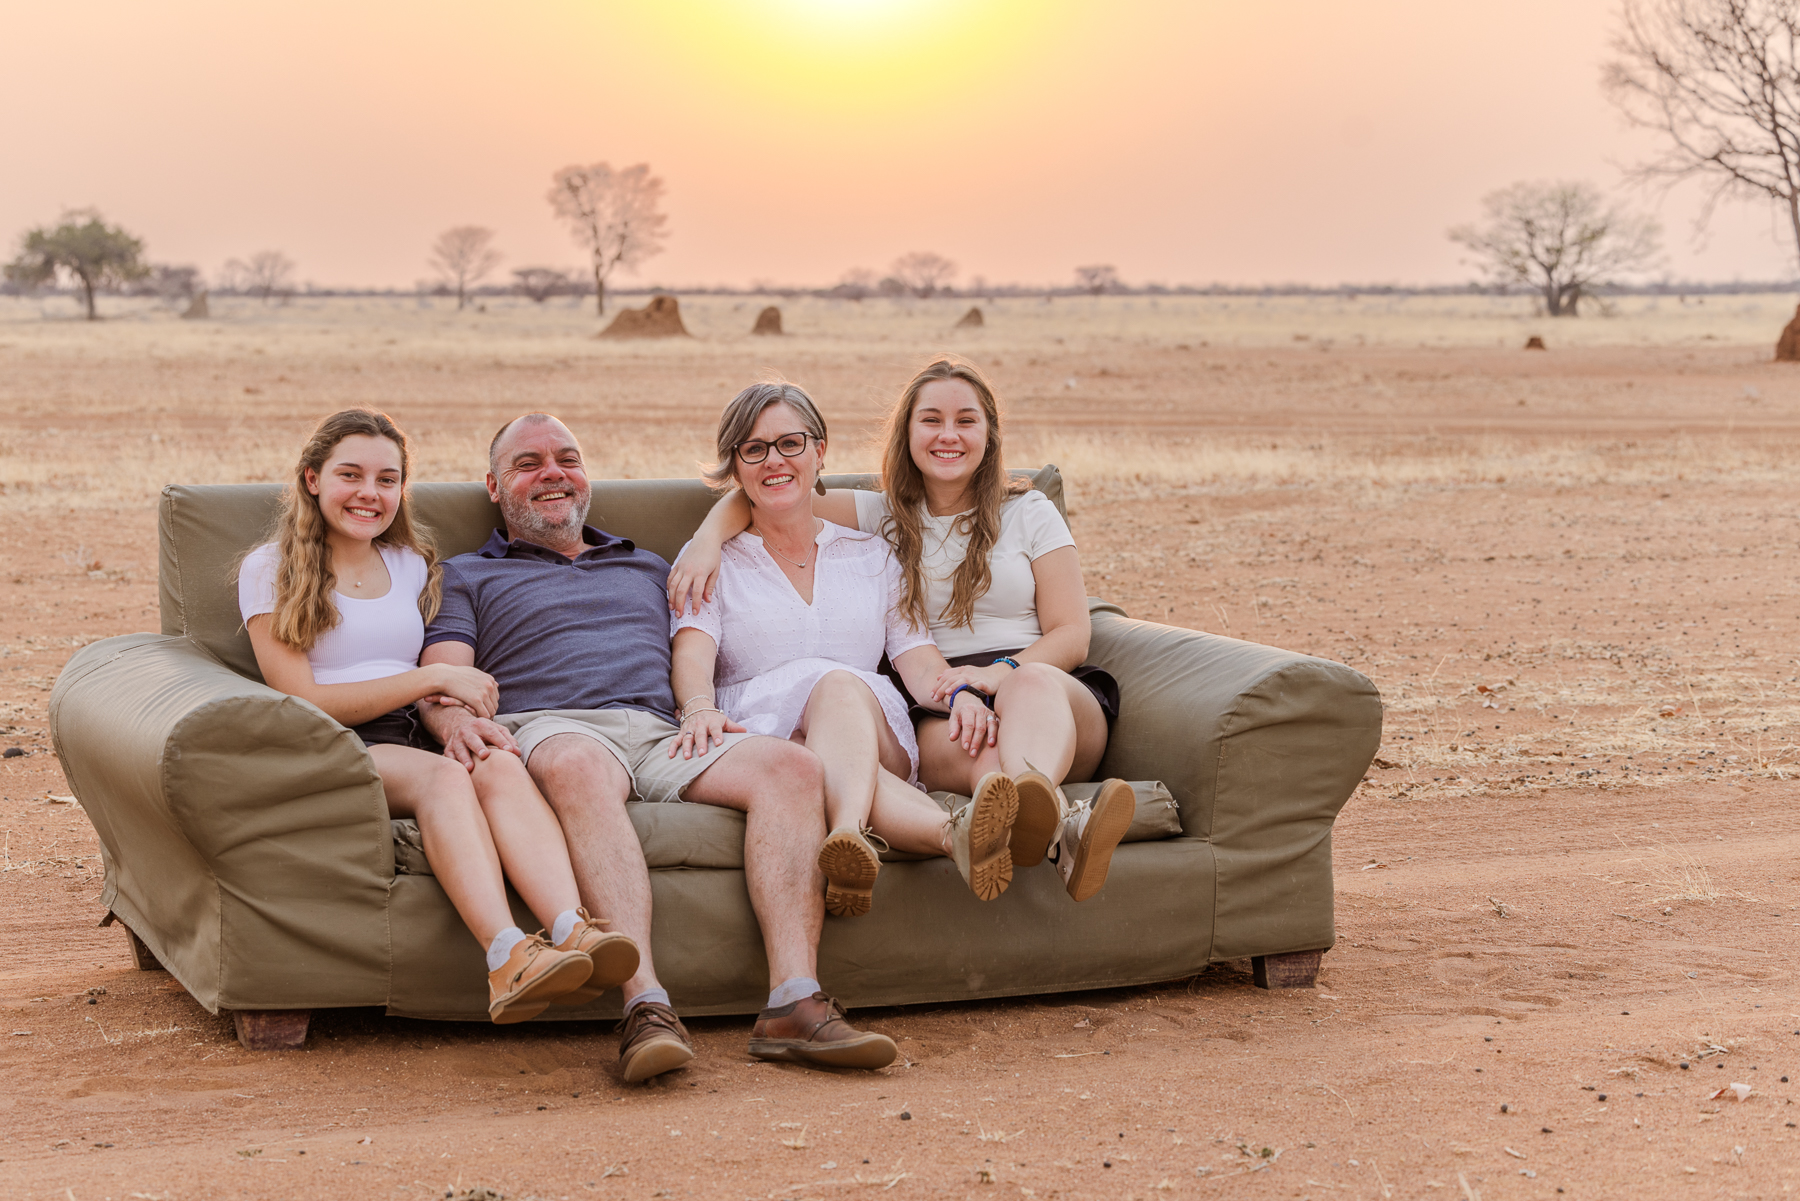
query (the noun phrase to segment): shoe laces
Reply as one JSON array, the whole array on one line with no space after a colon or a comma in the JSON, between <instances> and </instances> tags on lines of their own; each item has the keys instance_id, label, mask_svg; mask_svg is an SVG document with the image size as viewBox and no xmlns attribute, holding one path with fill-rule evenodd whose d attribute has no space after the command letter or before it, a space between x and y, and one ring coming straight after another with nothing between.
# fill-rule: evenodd
<instances>
[{"instance_id":1,"label":"shoe laces","mask_svg":"<svg viewBox=\"0 0 1800 1201\"><path fill-rule=\"evenodd\" d=\"M521 945L525 946L526 951L518 967L507 980L509 986L517 983L529 969L537 957L544 952L555 950L544 937L544 933L541 929L538 933L526 936Z\"/></svg>"},{"instance_id":2,"label":"shoe laces","mask_svg":"<svg viewBox=\"0 0 1800 1201\"><path fill-rule=\"evenodd\" d=\"M861 827L857 833L879 853L891 852L891 848L887 841L877 834L869 827Z\"/></svg>"},{"instance_id":3,"label":"shoe laces","mask_svg":"<svg viewBox=\"0 0 1800 1201\"><path fill-rule=\"evenodd\" d=\"M625 1032L628 1041L641 1035L647 1027L655 1027L680 1036L683 1032L679 1019L672 1009L657 1002L647 1001L636 1006L620 1020L614 1029L614 1033Z\"/></svg>"}]
</instances>

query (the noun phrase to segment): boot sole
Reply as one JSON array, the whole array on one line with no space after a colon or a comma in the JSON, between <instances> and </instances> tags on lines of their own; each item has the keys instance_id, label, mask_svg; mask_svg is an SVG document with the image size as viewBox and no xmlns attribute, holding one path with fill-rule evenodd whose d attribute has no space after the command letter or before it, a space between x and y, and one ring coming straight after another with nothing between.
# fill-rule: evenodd
<instances>
[{"instance_id":1,"label":"boot sole","mask_svg":"<svg viewBox=\"0 0 1800 1201\"><path fill-rule=\"evenodd\" d=\"M593 963L584 955L569 955L515 992L492 1001L489 1010L493 1024L513 1024L525 1021L540 1014L554 999L581 986L592 973Z\"/></svg>"},{"instance_id":2,"label":"boot sole","mask_svg":"<svg viewBox=\"0 0 1800 1201\"><path fill-rule=\"evenodd\" d=\"M1043 860L1060 825L1061 815L1055 792L1047 777L1035 772L1029 772L1013 778L1018 798L1017 815L1011 832L1010 853L1015 868L1027 868L1035 866Z\"/></svg>"},{"instance_id":3,"label":"boot sole","mask_svg":"<svg viewBox=\"0 0 1800 1201\"><path fill-rule=\"evenodd\" d=\"M898 1057L897 1047L887 1036L866 1032L861 1038L842 1042L821 1044L799 1039L750 1039L749 1054L760 1060L792 1063L806 1066L874 1070L889 1066Z\"/></svg>"},{"instance_id":4,"label":"boot sole","mask_svg":"<svg viewBox=\"0 0 1800 1201\"><path fill-rule=\"evenodd\" d=\"M1013 878L1013 861L1009 847L1010 834L1019 810L1018 792L1012 780L1001 772L991 772L977 783L969 829L970 886L980 900L991 901L1003 894Z\"/></svg>"},{"instance_id":5,"label":"boot sole","mask_svg":"<svg viewBox=\"0 0 1800 1201\"><path fill-rule=\"evenodd\" d=\"M605 992L626 982L637 972L640 962L640 953L634 941L622 935L613 935L586 950L593 963L593 973L584 984L570 992L553 1000L551 1004L561 1006L573 1006L585 1004L597 998Z\"/></svg>"},{"instance_id":6,"label":"boot sole","mask_svg":"<svg viewBox=\"0 0 1800 1201\"><path fill-rule=\"evenodd\" d=\"M829 837L822 846L817 859L818 868L827 880L825 903L826 911L834 916L849 917L866 915L872 907L872 893L879 871L879 860L861 839L840 832Z\"/></svg>"},{"instance_id":7,"label":"boot sole","mask_svg":"<svg viewBox=\"0 0 1800 1201\"><path fill-rule=\"evenodd\" d=\"M1092 802L1092 812L1078 848L1074 866L1066 886L1069 894L1075 901L1085 901L1101 890L1107 879L1113 854L1135 817L1135 793L1125 782L1114 779L1104 783Z\"/></svg>"},{"instance_id":8,"label":"boot sole","mask_svg":"<svg viewBox=\"0 0 1800 1201\"><path fill-rule=\"evenodd\" d=\"M636 1049L629 1059L622 1063L623 1080L627 1083L634 1084L663 1073L683 1067L694 1058L693 1050L675 1038L671 1037L650 1042Z\"/></svg>"}]
</instances>

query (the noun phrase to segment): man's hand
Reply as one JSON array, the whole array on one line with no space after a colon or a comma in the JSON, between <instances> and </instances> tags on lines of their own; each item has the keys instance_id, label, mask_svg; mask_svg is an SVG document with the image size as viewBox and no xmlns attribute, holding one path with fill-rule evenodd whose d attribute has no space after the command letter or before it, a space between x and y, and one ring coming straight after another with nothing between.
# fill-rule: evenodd
<instances>
[{"instance_id":1,"label":"man's hand","mask_svg":"<svg viewBox=\"0 0 1800 1201\"><path fill-rule=\"evenodd\" d=\"M454 710L439 720L441 724L448 724L449 728L439 733L445 747L443 755L454 759L472 773L480 761L485 759L495 750L519 754L519 746L506 728L490 720L473 716L466 709Z\"/></svg>"}]
</instances>

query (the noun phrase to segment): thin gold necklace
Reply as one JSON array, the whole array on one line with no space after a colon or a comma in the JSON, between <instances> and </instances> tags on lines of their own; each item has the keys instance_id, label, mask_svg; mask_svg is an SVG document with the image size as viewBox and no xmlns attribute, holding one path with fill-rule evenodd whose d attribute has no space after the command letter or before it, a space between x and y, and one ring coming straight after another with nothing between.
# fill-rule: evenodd
<instances>
[{"instance_id":1,"label":"thin gold necklace","mask_svg":"<svg viewBox=\"0 0 1800 1201\"><path fill-rule=\"evenodd\" d=\"M811 556L804 560L797 561L783 554L761 530L753 525L752 530L763 542L766 548L785 561L798 569L805 569L811 560ZM815 517L815 539L818 531L817 521Z\"/></svg>"}]
</instances>

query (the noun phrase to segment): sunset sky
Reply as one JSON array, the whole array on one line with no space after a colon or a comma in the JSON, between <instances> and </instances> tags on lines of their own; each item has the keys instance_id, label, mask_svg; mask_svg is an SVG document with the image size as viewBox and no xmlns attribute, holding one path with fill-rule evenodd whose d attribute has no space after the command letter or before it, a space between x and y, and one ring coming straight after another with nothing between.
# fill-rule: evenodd
<instances>
[{"instance_id":1,"label":"sunset sky","mask_svg":"<svg viewBox=\"0 0 1800 1201\"><path fill-rule=\"evenodd\" d=\"M0 233L8 252L25 227L90 204L147 239L152 259L216 269L226 258L279 248L320 286L407 286L424 277L430 240L452 224L492 226L510 268L580 262L544 199L553 170L575 162L648 163L667 183L670 248L624 284L832 283L849 267L882 268L904 251L935 250L960 264L958 281L1067 282L1076 264L1111 262L1133 283L1458 282L1472 276L1444 229L1475 217L1482 194L1521 178L1585 178L1610 188L1651 143L1624 128L1597 88L1616 17L1612 0L1399 0L1252 2L1245 0L547 0L511 5L457 1L0 0L4 164ZM1700 197L1692 188L1628 198L1662 217L1671 275L1716 280L1793 277L1796 266L1765 206L1724 208L1701 244L1690 228Z\"/></svg>"}]
</instances>

